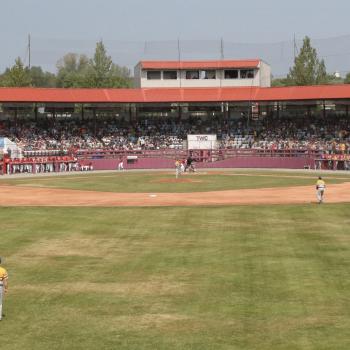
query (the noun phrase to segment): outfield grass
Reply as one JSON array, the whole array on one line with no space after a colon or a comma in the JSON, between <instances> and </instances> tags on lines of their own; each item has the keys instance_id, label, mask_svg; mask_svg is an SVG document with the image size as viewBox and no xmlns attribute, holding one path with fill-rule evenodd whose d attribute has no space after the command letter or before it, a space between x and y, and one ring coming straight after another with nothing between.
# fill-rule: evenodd
<instances>
[{"instance_id":1,"label":"outfield grass","mask_svg":"<svg viewBox=\"0 0 350 350\"><path fill-rule=\"evenodd\" d=\"M5 257L10 276L10 289L5 306L6 317L0 324L1 350L94 349L176 349L212 350L231 349L263 350L280 349L348 350L350 346L350 204L328 205L322 205L177 208L0 208L1 231L0 254Z\"/></svg>"},{"instance_id":2,"label":"outfield grass","mask_svg":"<svg viewBox=\"0 0 350 350\"><path fill-rule=\"evenodd\" d=\"M88 174L84 173L68 176L33 177L27 178L0 179L0 184L17 185L72 189L114 192L188 192L213 191L235 189L251 189L265 187L310 186L314 186L317 176L313 174L302 172L299 173L291 172L240 170L235 171L226 171L220 174L210 173L201 173L192 175L188 174L183 175L178 183L174 182L168 183L165 181L175 181L175 176L170 172L147 172L101 173L92 173ZM326 184L341 183L350 180L350 175L342 173L338 175L325 175ZM183 183L181 179L194 182ZM243 173L244 175L236 176Z\"/></svg>"}]
</instances>

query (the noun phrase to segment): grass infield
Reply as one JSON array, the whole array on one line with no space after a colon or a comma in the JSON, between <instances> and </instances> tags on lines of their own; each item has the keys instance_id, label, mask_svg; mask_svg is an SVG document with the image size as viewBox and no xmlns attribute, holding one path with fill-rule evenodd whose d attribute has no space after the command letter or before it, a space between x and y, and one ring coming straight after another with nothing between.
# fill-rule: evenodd
<instances>
[{"instance_id":1,"label":"grass infield","mask_svg":"<svg viewBox=\"0 0 350 350\"><path fill-rule=\"evenodd\" d=\"M119 173L115 172L105 173L81 173L65 176L51 176L47 177L43 176L35 177L13 178L0 179L0 185L3 184L17 186L26 186L70 189L113 192L182 192L199 192L241 189L246 189L297 186L309 185L311 190L314 187L318 174L307 172L290 172L242 170L232 171L226 171L217 172L199 172L195 174L183 174L178 181L176 181L174 172L169 171L165 172L127 172ZM327 184L332 184L341 183L350 181L350 175L346 173L338 174L327 174L325 177Z\"/></svg>"},{"instance_id":2,"label":"grass infield","mask_svg":"<svg viewBox=\"0 0 350 350\"><path fill-rule=\"evenodd\" d=\"M0 323L1 349L8 350L102 349L173 350L235 349L260 350L283 349L346 350L350 349L350 230L350 204L310 205L209 207L131 208L0 208L1 231L0 252L6 259L5 264L10 274L10 291L5 301L5 319ZM110 190L131 190L138 184L136 179L127 188L111 179L95 182L94 189L108 190L107 181L115 183ZM221 176L219 181L231 181L229 186L240 181L253 185L237 177ZM62 178L54 185L65 187L71 184ZM80 187L92 188L91 182L81 182ZM120 175L117 180L134 178L132 175ZM296 180L315 183L313 178ZM25 180L5 180L13 183ZM217 186L216 178L213 174L213 183ZM297 181L286 177L285 181ZM271 184L278 180L272 177Z\"/></svg>"}]
</instances>

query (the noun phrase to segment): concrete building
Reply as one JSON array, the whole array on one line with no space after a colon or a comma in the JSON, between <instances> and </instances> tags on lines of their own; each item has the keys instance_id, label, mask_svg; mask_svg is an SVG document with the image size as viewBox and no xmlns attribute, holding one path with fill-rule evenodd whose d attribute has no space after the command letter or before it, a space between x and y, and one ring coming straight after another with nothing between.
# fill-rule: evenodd
<instances>
[{"instance_id":1,"label":"concrete building","mask_svg":"<svg viewBox=\"0 0 350 350\"><path fill-rule=\"evenodd\" d=\"M271 87L271 69L269 65L260 59L254 59L252 60L230 60L208 61L140 61L136 66L134 71L135 87L140 88L179 88L222 87Z\"/></svg>"}]
</instances>

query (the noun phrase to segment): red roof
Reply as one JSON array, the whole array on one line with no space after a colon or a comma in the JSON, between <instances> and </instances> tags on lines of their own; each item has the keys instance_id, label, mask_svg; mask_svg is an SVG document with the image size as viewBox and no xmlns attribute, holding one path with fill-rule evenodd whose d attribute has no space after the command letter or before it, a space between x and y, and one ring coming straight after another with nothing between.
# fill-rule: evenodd
<instances>
[{"instance_id":1,"label":"red roof","mask_svg":"<svg viewBox=\"0 0 350 350\"><path fill-rule=\"evenodd\" d=\"M238 60L204 61L141 61L140 64L143 69L212 69L245 68L258 68L260 61L259 59L254 59L252 60Z\"/></svg>"},{"instance_id":2,"label":"red roof","mask_svg":"<svg viewBox=\"0 0 350 350\"><path fill-rule=\"evenodd\" d=\"M315 100L333 100L346 99L350 100L350 85L346 84L342 85L304 86L271 88L249 87L199 88L154 88L132 89L62 89L40 88L0 88L0 102L27 103L37 102L56 103L146 103L169 102L228 102L251 101L259 102L266 101L292 101Z\"/></svg>"}]
</instances>

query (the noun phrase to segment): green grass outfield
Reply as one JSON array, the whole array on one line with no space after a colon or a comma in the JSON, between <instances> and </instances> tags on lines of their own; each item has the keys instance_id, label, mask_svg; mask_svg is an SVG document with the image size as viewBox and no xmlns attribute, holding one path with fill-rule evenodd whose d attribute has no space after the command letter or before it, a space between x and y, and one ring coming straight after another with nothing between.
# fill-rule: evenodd
<instances>
[{"instance_id":1,"label":"green grass outfield","mask_svg":"<svg viewBox=\"0 0 350 350\"><path fill-rule=\"evenodd\" d=\"M0 323L0 350L88 350L92 349L229 350L305 350L349 350L350 344L350 204L302 205L124 208L23 208L0 208L0 255L5 257L5 264L10 276L10 290L4 303L6 317ZM185 191L188 184L193 191L203 183L181 184L159 184L151 180L170 176L163 174L92 174L74 179L53 177L45 182L48 186L93 189L103 189L107 180L115 185L111 190L136 191L135 186L146 192L151 184L158 191ZM293 177L198 175L194 178L212 180L219 189L221 184L214 180L227 181L222 187L250 186L273 186L276 181L288 185L314 184L316 174L294 173L259 172L259 174L282 174ZM41 183L44 178L1 180L10 184ZM325 177L328 183L346 181L346 174ZM146 185L145 176L150 177ZM126 185L128 178L132 184Z\"/></svg>"},{"instance_id":2,"label":"green grass outfield","mask_svg":"<svg viewBox=\"0 0 350 350\"><path fill-rule=\"evenodd\" d=\"M261 171L247 170L225 171L219 172L201 172L194 174L185 174L181 178L192 182L184 183L180 182L176 183L167 183L164 181L175 180L175 176L173 172L169 171L165 172L122 172L92 173L75 173L74 175L56 176L44 176L0 179L0 184L57 188L114 192L184 192L217 191L224 190L269 187L275 187L298 186L309 185L313 189L318 173L307 171L307 172L259 170ZM350 174L344 173L332 173L324 175L328 184L339 183L350 181Z\"/></svg>"}]
</instances>

